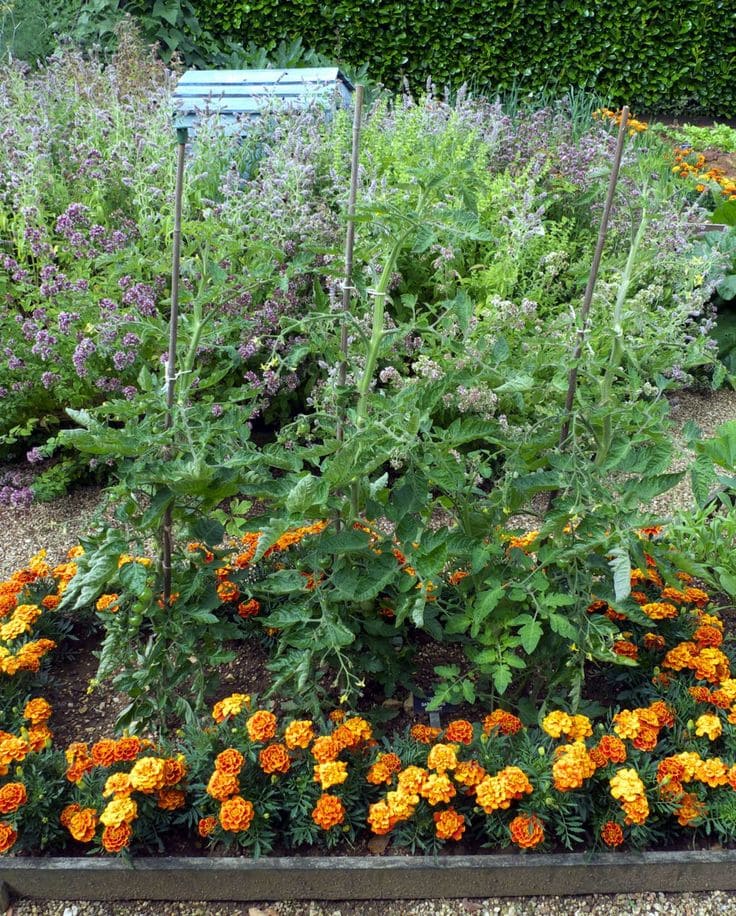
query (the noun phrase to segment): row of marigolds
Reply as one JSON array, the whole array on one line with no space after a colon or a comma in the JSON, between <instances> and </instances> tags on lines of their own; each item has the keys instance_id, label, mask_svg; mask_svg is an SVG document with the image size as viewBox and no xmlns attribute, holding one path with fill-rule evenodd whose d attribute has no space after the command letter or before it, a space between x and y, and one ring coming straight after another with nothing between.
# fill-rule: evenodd
<instances>
[{"instance_id":1,"label":"row of marigolds","mask_svg":"<svg viewBox=\"0 0 736 916\"><path fill-rule=\"evenodd\" d=\"M309 844L357 843L372 833L405 848L427 850L462 840L472 846L536 848L658 845L672 840L679 831L702 831L728 843L736 839L736 686L719 616L708 608L708 596L682 575L679 587L664 584L653 564L632 574L633 597L642 611L638 623L598 600L590 604L590 614L603 613L622 626L619 654L638 661L638 667L598 669L611 695L624 688L635 701L594 721L587 717L553 709L527 728L514 714L496 708L477 723L457 719L441 730L418 724L408 734L378 741L366 719L337 709L323 722L281 718L242 693L217 702L210 721L158 743L132 736L73 744L63 752L52 747L50 704L28 693L28 681L39 667L7 665L7 659L24 658L44 627L53 628L54 609L73 574L73 560L51 570L41 556L0 586L3 726L0 736L0 851L58 849L73 842L111 853L160 848L166 831L186 832L198 843L242 846L257 854Z\"/></svg>"}]
</instances>

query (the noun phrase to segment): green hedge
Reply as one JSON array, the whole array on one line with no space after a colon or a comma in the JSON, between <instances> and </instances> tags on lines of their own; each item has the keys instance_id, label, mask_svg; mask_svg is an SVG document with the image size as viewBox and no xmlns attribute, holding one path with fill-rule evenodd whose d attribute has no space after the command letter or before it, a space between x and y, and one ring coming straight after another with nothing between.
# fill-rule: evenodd
<instances>
[{"instance_id":1,"label":"green hedge","mask_svg":"<svg viewBox=\"0 0 736 916\"><path fill-rule=\"evenodd\" d=\"M718 116L736 116L736 3L732 0L681 0L673 7L655 0L469 0L193 0L202 25L217 34L272 49L282 39L302 36L304 45L352 64L368 63L371 77L397 89L405 75L414 88L421 87L430 75L437 85L457 85L467 80L505 90L521 85L525 89L591 87L618 102L628 101L641 110L676 110L694 107Z\"/></svg>"}]
</instances>

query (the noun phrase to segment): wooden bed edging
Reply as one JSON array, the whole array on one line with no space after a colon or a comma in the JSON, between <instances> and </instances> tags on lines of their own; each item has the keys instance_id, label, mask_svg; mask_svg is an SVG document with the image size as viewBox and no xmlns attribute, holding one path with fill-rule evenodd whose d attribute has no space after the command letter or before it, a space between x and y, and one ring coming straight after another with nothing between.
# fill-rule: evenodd
<instances>
[{"instance_id":1,"label":"wooden bed edging","mask_svg":"<svg viewBox=\"0 0 736 916\"><path fill-rule=\"evenodd\" d=\"M356 857L284 858L167 858L141 857L128 864L119 859L87 858L12 858L0 860L0 903L4 896L70 900L150 900L235 901L403 899L425 899L639 892L687 892L736 889L736 850L708 851L578 854L547 854L421 857L388 856L379 858Z\"/></svg>"}]
</instances>

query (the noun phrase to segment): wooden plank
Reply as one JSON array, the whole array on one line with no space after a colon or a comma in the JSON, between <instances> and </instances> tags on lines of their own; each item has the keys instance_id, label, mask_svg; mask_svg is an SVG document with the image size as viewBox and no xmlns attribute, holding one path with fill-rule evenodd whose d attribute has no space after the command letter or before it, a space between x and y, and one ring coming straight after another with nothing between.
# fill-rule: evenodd
<instances>
[{"instance_id":1,"label":"wooden plank","mask_svg":"<svg viewBox=\"0 0 736 916\"><path fill-rule=\"evenodd\" d=\"M130 863L118 858L92 857L9 857L0 859L0 882L4 882L12 895L61 900L222 900L243 901L304 899L309 900L422 899L658 892L689 892L736 889L736 850L687 850L670 852L621 852L557 854L521 854L355 857L293 857L252 859L243 855L228 857L171 858L134 857Z\"/></svg>"},{"instance_id":2,"label":"wooden plank","mask_svg":"<svg viewBox=\"0 0 736 916\"><path fill-rule=\"evenodd\" d=\"M202 85L236 83L246 84L251 82L268 84L281 83L328 82L336 82L341 72L337 68L294 68L290 69L232 70L210 70L206 71L190 70L185 72L179 80L179 85Z\"/></svg>"}]
</instances>

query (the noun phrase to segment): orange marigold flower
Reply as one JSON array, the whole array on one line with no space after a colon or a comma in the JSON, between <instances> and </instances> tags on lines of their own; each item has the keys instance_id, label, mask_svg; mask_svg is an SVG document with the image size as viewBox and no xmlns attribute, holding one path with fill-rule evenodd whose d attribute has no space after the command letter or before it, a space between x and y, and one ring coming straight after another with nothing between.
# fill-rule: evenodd
<instances>
[{"instance_id":1,"label":"orange marigold flower","mask_svg":"<svg viewBox=\"0 0 736 916\"><path fill-rule=\"evenodd\" d=\"M710 599L708 593L701 589L693 587L689 587L684 591L688 601L697 607L702 608L706 606Z\"/></svg>"},{"instance_id":2,"label":"orange marigold flower","mask_svg":"<svg viewBox=\"0 0 736 916\"><path fill-rule=\"evenodd\" d=\"M228 603L236 601L240 594L240 590L236 584L229 580L222 580L217 586L216 590L218 596L223 603Z\"/></svg>"},{"instance_id":3,"label":"orange marigold flower","mask_svg":"<svg viewBox=\"0 0 736 916\"><path fill-rule=\"evenodd\" d=\"M17 833L10 824L0 822L0 854L7 852L13 846L17 839Z\"/></svg>"},{"instance_id":4,"label":"orange marigold flower","mask_svg":"<svg viewBox=\"0 0 736 916\"><path fill-rule=\"evenodd\" d=\"M75 802L66 806L62 811L59 818L61 825L68 829L73 816L81 811L81 806Z\"/></svg>"},{"instance_id":5,"label":"orange marigold flower","mask_svg":"<svg viewBox=\"0 0 736 916\"><path fill-rule=\"evenodd\" d=\"M323 793L318 800L312 812L312 818L315 823L324 830L328 830L343 823L346 813L345 808L341 800L336 796Z\"/></svg>"},{"instance_id":6,"label":"orange marigold flower","mask_svg":"<svg viewBox=\"0 0 736 916\"><path fill-rule=\"evenodd\" d=\"M94 767L94 765L91 759L79 759L69 766L65 774L67 781L74 783L78 783L86 773Z\"/></svg>"},{"instance_id":7,"label":"orange marigold flower","mask_svg":"<svg viewBox=\"0 0 736 916\"><path fill-rule=\"evenodd\" d=\"M211 775L206 788L207 794L218 801L223 801L232 796L237 795L240 790L239 782L236 775L223 772L219 770L215 769Z\"/></svg>"},{"instance_id":8,"label":"orange marigold flower","mask_svg":"<svg viewBox=\"0 0 736 916\"><path fill-rule=\"evenodd\" d=\"M27 793L25 785L19 782L8 782L0 788L0 814L7 814L15 812L20 807L27 802Z\"/></svg>"},{"instance_id":9,"label":"orange marigold flower","mask_svg":"<svg viewBox=\"0 0 736 916\"><path fill-rule=\"evenodd\" d=\"M114 853L118 853L129 846L130 841L132 837L132 828L128 822L124 822L118 825L105 827L101 838L103 847L107 852Z\"/></svg>"},{"instance_id":10,"label":"orange marigold flower","mask_svg":"<svg viewBox=\"0 0 736 916\"><path fill-rule=\"evenodd\" d=\"M166 758L164 761L164 786L168 788L176 785L184 779L187 773L187 767L183 755L180 755L176 758Z\"/></svg>"},{"instance_id":11,"label":"orange marigold flower","mask_svg":"<svg viewBox=\"0 0 736 916\"><path fill-rule=\"evenodd\" d=\"M486 772L480 764L474 760L462 760L455 768L452 774L455 782L459 782L461 786L466 786L470 789L474 789L478 785L486 778Z\"/></svg>"},{"instance_id":12,"label":"orange marigold flower","mask_svg":"<svg viewBox=\"0 0 736 916\"><path fill-rule=\"evenodd\" d=\"M128 761L132 761L136 759L141 750L141 740L135 736L131 736L121 738L116 742L115 751L115 762Z\"/></svg>"},{"instance_id":13,"label":"orange marigold flower","mask_svg":"<svg viewBox=\"0 0 736 916\"><path fill-rule=\"evenodd\" d=\"M372 729L369 723L364 719L360 717L352 717L345 720L344 725L360 742L369 742L372 738Z\"/></svg>"},{"instance_id":14,"label":"orange marigold flower","mask_svg":"<svg viewBox=\"0 0 736 916\"><path fill-rule=\"evenodd\" d=\"M347 764L342 761L329 761L331 762L321 763L314 765L314 781L319 782L323 790L331 788L332 786L339 785L345 782L348 776Z\"/></svg>"},{"instance_id":15,"label":"orange marigold flower","mask_svg":"<svg viewBox=\"0 0 736 916\"><path fill-rule=\"evenodd\" d=\"M186 797L184 791L169 787L165 787L157 792L157 807L163 810L172 811L182 808L186 802Z\"/></svg>"},{"instance_id":16,"label":"orange marigold flower","mask_svg":"<svg viewBox=\"0 0 736 916\"><path fill-rule=\"evenodd\" d=\"M410 731L411 737L416 741L423 744L431 744L438 738L441 733L441 729L421 724L415 724Z\"/></svg>"},{"instance_id":17,"label":"orange marigold flower","mask_svg":"<svg viewBox=\"0 0 736 916\"><path fill-rule=\"evenodd\" d=\"M237 609L239 616L245 619L255 616L260 612L261 606L260 602L254 598L247 601L239 603Z\"/></svg>"},{"instance_id":18,"label":"orange marigold flower","mask_svg":"<svg viewBox=\"0 0 736 916\"><path fill-rule=\"evenodd\" d=\"M255 814L253 803L237 795L224 801L223 800L219 813L219 821L224 830L231 832L239 832L248 830L251 824Z\"/></svg>"},{"instance_id":19,"label":"orange marigold flower","mask_svg":"<svg viewBox=\"0 0 736 916\"><path fill-rule=\"evenodd\" d=\"M347 749L354 749L358 747L360 743L360 738L352 730L348 728L346 724L342 724L332 733L331 738L340 750Z\"/></svg>"},{"instance_id":20,"label":"orange marigold flower","mask_svg":"<svg viewBox=\"0 0 736 916\"><path fill-rule=\"evenodd\" d=\"M722 619L715 614L707 614L700 611L698 613L698 618L701 625L715 627L722 631L724 627Z\"/></svg>"},{"instance_id":21,"label":"orange marigold flower","mask_svg":"<svg viewBox=\"0 0 736 916\"><path fill-rule=\"evenodd\" d=\"M235 748L227 748L215 757L215 769L224 774L234 776L238 776L245 761L243 754Z\"/></svg>"},{"instance_id":22,"label":"orange marigold flower","mask_svg":"<svg viewBox=\"0 0 736 916\"><path fill-rule=\"evenodd\" d=\"M623 657L627 657L635 660L638 659L638 647L633 643L628 640L616 640L613 644L613 652L618 655Z\"/></svg>"},{"instance_id":23,"label":"orange marigold flower","mask_svg":"<svg viewBox=\"0 0 736 916\"><path fill-rule=\"evenodd\" d=\"M578 741L593 735L591 720L588 717L580 714L576 714L571 717L571 724L567 733L570 738L574 741Z\"/></svg>"},{"instance_id":24,"label":"orange marigold flower","mask_svg":"<svg viewBox=\"0 0 736 916\"><path fill-rule=\"evenodd\" d=\"M473 726L468 720L454 720L448 724L445 732L444 741L455 742L466 745L472 744L473 738Z\"/></svg>"},{"instance_id":25,"label":"orange marigold flower","mask_svg":"<svg viewBox=\"0 0 736 916\"><path fill-rule=\"evenodd\" d=\"M622 828L618 823L609 820L603 824L600 834L602 840L608 847L617 847L623 844L624 840L624 836Z\"/></svg>"},{"instance_id":26,"label":"orange marigold flower","mask_svg":"<svg viewBox=\"0 0 736 916\"><path fill-rule=\"evenodd\" d=\"M98 823L96 811L92 808L83 808L69 817L68 829L72 837L79 842L89 842L93 839L96 829Z\"/></svg>"},{"instance_id":27,"label":"orange marigold flower","mask_svg":"<svg viewBox=\"0 0 736 916\"><path fill-rule=\"evenodd\" d=\"M688 691L695 701L699 703L705 703L711 701L711 693L709 689L703 686L695 686L688 688Z\"/></svg>"},{"instance_id":28,"label":"orange marigold flower","mask_svg":"<svg viewBox=\"0 0 736 916\"><path fill-rule=\"evenodd\" d=\"M120 595L113 593L110 594L104 594L96 601L96 610L99 612L103 612L108 610L112 613L119 611L119 605Z\"/></svg>"},{"instance_id":29,"label":"orange marigold flower","mask_svg":"<svg viewBox=\"0 0 736 916\"><path fill-rule=\"evenodd\" d=\"M438 839L460 841L465 830L465 819L463 815L457 812L452 807L444 810L434 812L433 817L435 824L435 833Z\"/></svg>"},{"instance_id":30,"label":"orange marigold flower","mask_svg":"<svg viewBox=\"0 0 736 916\"><path fill-rule=\"evenodd\" d=\"M483 721L483 732L489 736L496 727L504 735L511 735L520 731L523 727L521 720L516 716L506 711L500 709L496 709L485 717Z\"/></svg>"},{"instance_id":31,"label":"orange marigold flower","mask_svg":"<svg viewBox=\"0 0 736 916\"><path fill-rule=\"evenodd\" d=\"M712 647L715 648L719 647L723 641L723 634L719 628L708 625L701 625L693 632L693 639L700 648Z\"/></svg>"},{"instance_id":32,"label":"orange marigold flower","mask_svg":"<svg viewBox=\"0 0 736 916\"><path fill-rule=\"evenodd\" d=\"M238 715L243 709L248 707L250 703L250 696L245 694L235 693L214 704L212 715L214 719L218 724L224 721L228 717Z\"/></svg>"},{"instance_id":33,"label":"orange marigold flower","mask_svg":"<svg viewBox=\"0 0 736 916\"><path fill-rule=\"evenodd\" d=\"M337 724L341 723L345 720L346 716L345 711L339 708L330 712L328 716L329 720Z\"/></svg>"},{"instance_id":34,"label":"orange marigold flower","mask_svg":"<svg viewBox=\"0 0 736 916\"><path fill-rule=\"evenodd\" d=\"M690 827L695 826L695 821L703 815L705 806L694 793L690 793L684 792L681 797L680 802L676 810L677 819L679 824L684 827Z\"/></svg>"},{"instance_id":35,"label":"orange marigold flower","mask_svg":"<svg viewBox=\"0 0 736 916\"><path fill-rule=\"evenodd\" d=\"M427 765L428 769L435 770L439 773L444 773L448 770L453 770L457 765L457 746L453 745L440 743L433 746L429 752L427 759Z\"/></svg>"},{"instance_id":36,"label":"orange marigold flower","mask_svg":"<svg viewBox=\"0 0 736 916\"><path fill-rule=\"evenodd\" d=\"M52 713L52 707L44 698L35 698L27 703L24 708L23 717L34 725L41 725L49 719Z\"/></svg>"},{"instance_id":37,"label":"orange marigold flower","mask_svg":"<svg viewBox=\"0 0 736 916\"><path fill-rule=\"evenodd\" d=\"M509 808L512 801L517 800L525 794L531 793L533 789L525 774L517 767L509 766L492 776L486 776L476 787L476 799L485 812L490 814L497 810Z\"/></svg>"},{"instance_id":38,"label":"orange marigold flower","mask_svg":"<svg viewBox=\"0 0 736 916\"><path fill-rule=\"evenodd\" d=\"M321 736L315 739L310 750L314 758L320 763L324 763L336 760L340 752L340 746L333 740L332 736Z\"/></svg>"},{"instance_id":39,"label":"orange marigold flower","mask_svg":"<svg viewBox=\"0 0 736 916\"><path fill-rule=\"evenodd\" d=\"M701 737L706 736L712 741L717 739L723 732L721 720L717 715L709 714L703 714L697 718L695 723L696 729L696 736Z\"/></svg>"},{"instance_id":40,"label":"orange marigold flower","mask_svg":"<svg viewBox=\"0 0 736 916\"><path fill-rule=\"evenodd\" d=\"M274 743L263 748L259 754L259 764L263 772L267 774L272 774L279 773L284 774L289 771L291 764L291 760L285 745L278 743Z\"/></svg>"},{"instance_id":41,"label":"orange marigold flower","mask_svg":"<svg viewBox=\"0 0 736 916\"><path fill-rule=\"evenodd\" d=\"M415 794L408 794L400 789L387 792L385 800L393 823L409 819L414 813L415 808L419 801L419 796Z\"/></svg>"},{"instance_id":42,"label":"orange marigold flower","mask_svg":"<svg viewBox=\"0 0 736 916\"><path fill-rule=\"evenodd\" d=\"M679 612L676 606L668 602L652 602L640 606L643 613L653 620L671 619L677 617Z\"/></svg>"},{"instance_id":43,"label":"orange marigold flower","mask_svg":"<svg viewBox=\"0 0 736 916\"><path fill-rule=\"evenodd\" d=\"M457 586L463 579L469 576L468 572L463 570L459 570L450 574L448 578L448 583L453 586Z\"/></svg>"},{"instance_id":44,"label":"orange marigold flower","mask_svg":"<svg viewBox=\"0 0 736 916\"><path fill-rule=\"evenodd\" d=\"M625 814L624 823L641 825L646 821L649 815L649 806L646 797L642 796L638 796L632 801L623 801L621 806Z\"/></svg>"},{"instance_id":45,"label":"orange marigold flower","mask_svg":"<svg viewBox=\"0 0 736 916\"><path fill-rule=\"evenodd\" d=\"M579 741L572 744L563 745L556 750L556 757L552 766L553 779L555 788L559 791L570 791L581 787L583 783L595 773L596 765L594 761L590 756L583 742Z\"/></svg>"},{"instance_id":46,"label":"orange marigold flower","mask_svg":"<svg viewBox=\"0 0 736 916\"><path fill-rule=\"evenodd\" d=\"M277 719L275 715L269 711L263 710L257 710L254 714L250 716L246 722L246 727L250 740L254 742L266 742L275 736L277 727Z\"/></svg>"},{"instance_id":47,"label":"orange marigold flower","mask_svg":"<svg viewBox=\"0 0 736 916\"><path fill-rule=\"evenodd\" d=\"M727 780L732 789L736 789L736 764L731 766L727 773Z\"/></svg>"},{"instance_id":48,"label":"orange marigold flower","mask_svg":"<svg viewBox=\"0 0 736 916\"><path fill-rule=\"evenodd\" d=\"M91 756L92 760L96 766L105 767L111 766L115 761L116 740L112 739L101 739L92 746L91 751Z\"/></svg>"},{"instance_id":49,"label":"orange marigold flower","mask_svg":"<svg viewBox=\"0 0 736 916\"><path fill-rule=\"evenodd\" d=\"M509 823L509 831L512 841L521 848L532 848L538 845L544 841L545 836L542 822L534 815L518 815Z\"/></svg>"},{"instance_id":50,"label":"orange marigold flower","mask_svg":"<svg viewBox=\"0 0 736 916\"><path fill-rule=\"evenodd\" d=\"M217 819L211 815L200 819L198 823L198 832L199 836L204 838L209 837L216 827L217 825Z\"/></svg>"},{"instance_id":51,"label":"orange marigold flower","mask_svg":"<svg viewBox=\"0 0 736 916\"><path fill-rule=\"evenodd\" d=\"M627 757L626 747L619 737L611 735L605 735L599 740L598 749L603 755L607 762L616 763L621 763L626 761Z\"/></svg>"},{"instance_id":52,"label":"orange marigold flower","mask_svg":"<svg viewBox=\"0 0 736 916\"><path fill-rule=\"evenodd\" d=\"M384 783L389 785L392 781L393 775L400 771L402 765L399 756L393 753L386 753L380 755L368 771L366 777L366 781L371 784L379 785Z\"/></svg>"}]
</instances>

